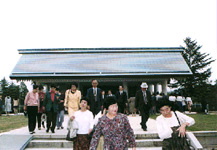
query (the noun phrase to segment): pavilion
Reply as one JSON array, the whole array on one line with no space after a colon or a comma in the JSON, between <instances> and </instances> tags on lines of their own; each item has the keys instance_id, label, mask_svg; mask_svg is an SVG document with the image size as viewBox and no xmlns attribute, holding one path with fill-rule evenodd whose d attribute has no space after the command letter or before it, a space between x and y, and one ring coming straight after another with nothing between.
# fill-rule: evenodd
<instances>
[{"instance_id":1,"label":"pavilion","mask_svg":"<svg viewBox=\"0 0 217 150\"><path fill-rule=\"evenodd\" d=\"M65 90L70 87L70 83L74 82L78 82L78 87L81 91L83 95L86 95L87 88L91 87L91 83L92 79L97 79L99 83L99 87L105 90L111 89L114 92L118 90L118 86L122 85L128 93L129 97L133 97L140 86L141 82L148 82L150 92L155 92L159 91L159 87L161 87L161 91L166 94L167 92L167 85L171 78L185 78L192 75L191 71L184 59L181 53L185 50L181 47L159 47L155 48L137 47L125 47L121 48L64 48L42 49L18 49L20 55L22 55L13 70L10 76L11 79L15 79L19 81L31 80L37 84L41 84L48 86L53 83L59 85L61 90Z\"/></svg>"}]
</instances>

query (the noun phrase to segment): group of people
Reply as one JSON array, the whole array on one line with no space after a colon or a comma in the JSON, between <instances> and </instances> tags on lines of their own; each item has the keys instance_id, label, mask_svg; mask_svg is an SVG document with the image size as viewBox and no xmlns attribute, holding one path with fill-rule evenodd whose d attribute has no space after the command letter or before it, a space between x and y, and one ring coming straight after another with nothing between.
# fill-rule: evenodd
<instances>
[{"instance_id":1,"label":"group of people","mask_svg":"<svg viewBox=\"0 0 217 150\"><path fill-rule=\"evenodd\" d=\"M13 99L14 100L12 101L12 99L10 96L6 96L5 98L4 109L4 113L5 111L6 115L9 115L10 112L12 112L12 107L13 107L14 113L14 114L18 114L19 99L17 98ZM0 95L0 117L1 115L3 110L2 105L3 107L2 95ZM12 103L13 101L13 105L12 104Z\"/></svg>"},{"instance_id":2,"label":"group of people","mask_svg":"<svg viewBox=\"0 0 217 150\"><path fill-rule=\"evenodd\" d=\"M24 107L24 111L27 111L28 117L28 126L30 134L34 134L35 133L36 123L36 119L38 122L38 129L41 130L41 124L45 129L45 121L46 123L46 132L48 133L50 129L52 133L55 133L55 129L57 124L57 129L63 128L62 124L64 117L64 101L63 97L59 91L59 90L55 85L51 85L50 87L50 91L49 91L45 93L43 91L43 86L33 85L33 91L28 93L27 94L25 98Z\"/></svg>"},{"instance_id":3,"label":"group of people","mask_svg":"<svg viewBox=\"0 0 217 150\"><path fill-rule=\"evenodd\" d=\"M158 93L155 94L154 92L151 97L152 99L152 107L150 111L151 114L154 114L159 113L159 105L161 101L163 101L168 100L173 102L177 104L177 110L179 110L181 112L185 112L188 108L188 110L191 114L191 107L193 103L192 102L191 97L187 96L188 97L180 96L176 96L175 94L171 94L168 96L163 93L156 92Z\"/></svg>"},{"instance_id":4,"label":"group of people","mask_svg":"<svg viewBox=\"0 0 217 150\"><path fill-rule=\"evenodd\" d=\"M63 120L57 117L64 115L64 109L68 110L69 121L67 129L72 130L76 130L76 137L73 141L73 149L78 150L87 150L89 149L94 150L98 148L111 150L118 149L128 149L127 139L129 141L129 145L134 150L136 149L135 136L128 119L126 115L123 114L127 104L127 99L126 92L124 92L122 86L119 86L119 90L116 95L109 94L105 97L102 90L98 88L98 84L97 80L92 80L92 87L87 90L86 96L82 96L81 92L77 88L77 84L72 82L71 89L66 90L65 94L61 94L55 86L51 85L50 91L41 95L38 91L38 86L34 85L33 87L33 91L28 93L25 100L25 109L29 115L29 130L31 134L33 134L36 126L36 116L40 113L46 112L47 120L47 126L46 133L51 129L53 134L57 123L57 128L62 128L61 123ZM159 111L161 114L156 120L159 137L164 140L163 149L175 147L174 140L181 142L180 141L184 139L186 126L194 125L194 119L193 119L178 111L173 110L173 102L166 99L159 102L158 107ZM145 131L147 131L147 127L146 123L149 118L150 110L153 105L152 97L150 91L149 92L147 83L143 82L140 90L136 92L135 101L135 112L140 111L141 117L141 128ZM57 119L61 121L58 126ZM72 126L76 123L76 128ZM172 134L176 132L178 134Z\"/></svg>"}]
</instances>

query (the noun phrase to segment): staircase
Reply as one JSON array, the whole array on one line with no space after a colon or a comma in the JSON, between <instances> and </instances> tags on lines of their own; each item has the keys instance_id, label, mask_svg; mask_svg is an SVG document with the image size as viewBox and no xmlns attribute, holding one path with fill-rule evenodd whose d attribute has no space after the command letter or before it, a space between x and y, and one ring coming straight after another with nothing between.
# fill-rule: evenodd
<instances>
[{"instance_id":1,"label":"staircase","mask_svg":"<svg viewBox=\"0 0 217 150\"><path fill-rule=\"evenodd\" d=\"M73 142L65 140L66 135L48 134L42 134L40 135L34 135L33 139L27 146L25 150L47 150L51 149L60 150L73 150ZM136 149L139 150L161 150L162 142L163 141L159 139L157 134L155 133L146 133L142 134L136 134ZM131 150L131 148L128 149Z\"/></svg>"}]
</instances>

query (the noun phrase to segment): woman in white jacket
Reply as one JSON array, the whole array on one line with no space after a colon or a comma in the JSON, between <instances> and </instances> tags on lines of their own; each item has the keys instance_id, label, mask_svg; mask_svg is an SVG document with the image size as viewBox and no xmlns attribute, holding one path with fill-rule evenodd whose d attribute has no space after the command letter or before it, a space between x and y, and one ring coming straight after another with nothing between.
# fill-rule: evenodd
<instances>
[{"instance_id":1,"label":"woman in white jacket","mask_svg":"<svg viewBox=\"0 0 217 150\"><path fill-rule=\"evenodd\" d=\"M174 103L170 101L162 101L159 106L161 115L157 117L156 121L157 125L158 134L161 139L163 139L163 150L165 149L168 150L184 150L188 149L188 145L187 145L185 137L186 131L186 127L189 126L193 125L195 123L194 119L178 111L172 111L172 106L173 108Z\"/></svg>"}]
</instances>

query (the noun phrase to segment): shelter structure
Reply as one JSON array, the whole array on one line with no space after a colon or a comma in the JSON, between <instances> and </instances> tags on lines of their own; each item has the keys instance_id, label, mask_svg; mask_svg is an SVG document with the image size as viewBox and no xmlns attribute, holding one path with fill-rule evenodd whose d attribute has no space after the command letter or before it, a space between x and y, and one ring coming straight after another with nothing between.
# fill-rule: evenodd
<instances>
[{"instance_id":1,"label":"shelter structure","mask_svg":"<svg viewBox=\"0 0 217 150\"><path fill-rule=\"evenodd\" d=\"M166 94L168 81L172 78L185 78L193 74L182 56L183 48L179 47L158 47L154 48L138 47L128 47L124 48L64 48L42 49L19 49L18 52L22 55L13 70L10 76L11 79L15 79L19 81L31 80L37 84L41 84L48 86L53 83L58 84L62 90L70 89L70 82L77 82L80 89L85 96L87 88L91 87L91 83L92 79L97 79L99 83L99 87L105 90L111 89L114 92L118 90L118 86L122 85L128 93L129 97L133 97L140 86L141 82L148 82L150 92L155 92L159 91L159 87L162 87L161 91Z\"/></svg>"}]
</instances>

